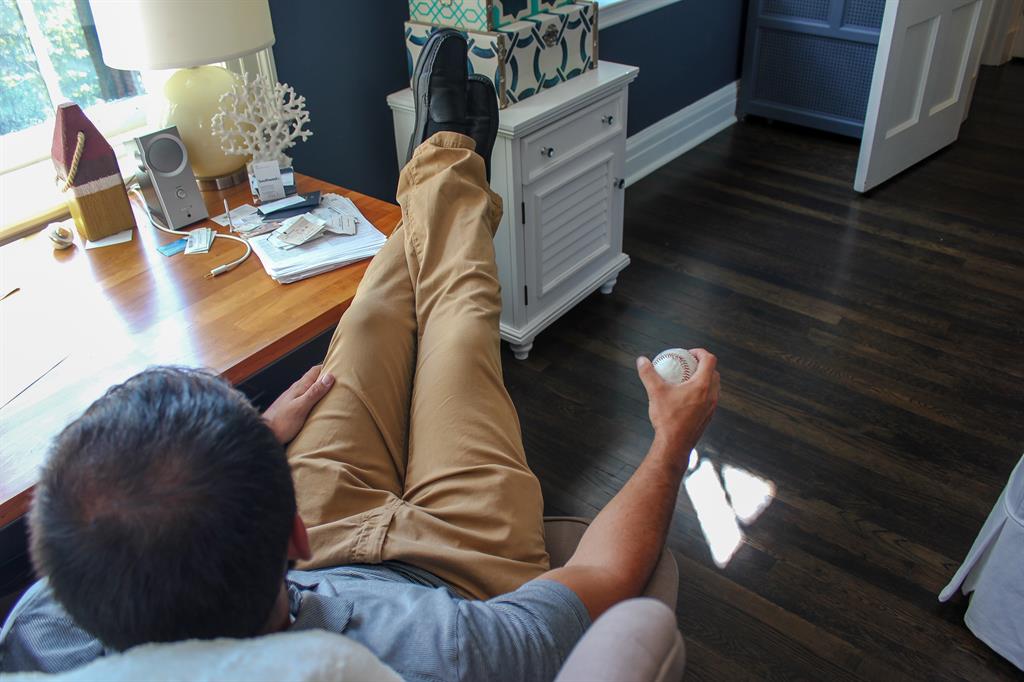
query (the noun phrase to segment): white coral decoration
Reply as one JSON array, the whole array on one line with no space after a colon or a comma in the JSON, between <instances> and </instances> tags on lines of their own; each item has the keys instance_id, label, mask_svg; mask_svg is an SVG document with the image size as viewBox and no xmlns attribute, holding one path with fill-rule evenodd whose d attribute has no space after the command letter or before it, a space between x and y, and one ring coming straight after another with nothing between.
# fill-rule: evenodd
<instances>
[{"instance_id":1,"label":"white coral decoration","mask_svg":"<svg viewBox=\"0 0 1024 682\"><path fill-rule=\"evenodd\" d=\"M223 151L229 155L252 156L253 161L277 160L281 167L291 166L291 161L284 151L294 146L298 140L305 140L314 133L303 128L309 123L310 115L305 109L305 98L297 95L292 87L278 82L271 83L268 79L257 77L251 80L247 73L243 73L240 80L220 98L220 110L212 118L211 133L219 137Z\"/></svg>"}]
</instances>

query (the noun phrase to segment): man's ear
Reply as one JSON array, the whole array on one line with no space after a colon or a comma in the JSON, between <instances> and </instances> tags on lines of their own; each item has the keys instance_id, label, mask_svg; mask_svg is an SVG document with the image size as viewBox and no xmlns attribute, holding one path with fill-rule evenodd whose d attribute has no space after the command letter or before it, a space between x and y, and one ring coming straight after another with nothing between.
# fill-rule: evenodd
<instances>
[{"instance_id":1,"label":"man's ear","mask_svg":"<svg viewBox=\"0 0 1024 682\"><path fill-rule=\"evenodd\" d=\"M298 560L309 560L312 556L309 543L308 535L303 521L297 512L293 519L293 525L290 538L289 538L287 559L291 561Z\"/></svg>"}]
</instances>

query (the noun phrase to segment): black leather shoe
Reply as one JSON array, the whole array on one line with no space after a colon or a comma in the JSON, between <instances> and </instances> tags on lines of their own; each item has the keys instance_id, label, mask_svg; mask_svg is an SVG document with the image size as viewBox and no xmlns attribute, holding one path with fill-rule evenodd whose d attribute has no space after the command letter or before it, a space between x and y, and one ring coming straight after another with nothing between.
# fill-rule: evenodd
<instances>
[{"instance_id":1,"label":"black leather shoe","mask_svg":"<svg viewBox=\"0 0 1024 682\"><path fill-rule=\"evenodd\" d=\"M464 134L469 132L466 117L467 67L467 41L461 33L452 29L442 29L431 35L417 61L413 75L412 84L415 106L415 124L410 141L406 161L410 159L416 147L437 132L448 131Z\"/></svg>"},{"instance_id":2,"label":"black leather shoe","mask_svg":"<svg viewBox=\"0 0 1024 682\"><path fill-rule=\"evenodd\" d=\"M498 131L499 117L497 96L493 83L486 76L475 74L469 77L467 84L467 105L468 135L476 142L476 152L484 159L487 179L490 180L491 171L490 166L491 156Z\"/></svg>"}]
</instances>

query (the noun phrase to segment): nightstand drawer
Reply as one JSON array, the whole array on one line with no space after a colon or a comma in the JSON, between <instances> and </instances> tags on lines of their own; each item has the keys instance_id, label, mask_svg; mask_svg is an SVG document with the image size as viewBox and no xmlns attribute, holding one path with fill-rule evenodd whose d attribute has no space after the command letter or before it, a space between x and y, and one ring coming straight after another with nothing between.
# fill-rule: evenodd
<instances>
[{"instance_id":1,"label":"nightstand drawer","mask_svg":"<svg viewBox=\"0 0 1024 682\"><path fill-rule=\"evenodd\" d=\"M523 183L527 185L549 170L616 135L622 133L625 118L623 93L619 93L589 106L528 137L523 140Z\"/></svg>"}]
</instances>

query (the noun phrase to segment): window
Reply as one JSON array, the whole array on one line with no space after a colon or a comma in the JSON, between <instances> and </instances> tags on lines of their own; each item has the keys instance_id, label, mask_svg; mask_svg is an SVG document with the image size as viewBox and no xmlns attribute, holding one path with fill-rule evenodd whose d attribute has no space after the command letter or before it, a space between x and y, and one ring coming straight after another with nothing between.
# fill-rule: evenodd
<instances>
[{"instance_id":1,"label":"window","mask_svg":"<svg viewBox=\"0 0 1024 682\"><path fill-rule=\"evenodd\" d=\"M55 106L67 100L79 104L118 154L123 177L127 180L136 172L131 147L124 145L146 128L147 110L161 110L166 104L151 101L145 92L161 92L165 81L174 71L129 72L108 68L103 61L88 0L0 0L0 244L67 214L66 202L56 186L50 154ZM267 49L218 64L236 74L247 73L276 81L277 75L272 50Z\"/></svg>"},{"instance_id":2,"label":"window","mask_svg":"<svg viewBox=\"0 0 1024 682\"><path fill-rule=\"evenodd\" d=\"M53 181L54 172L49 160L55 107L66 100L79 104L103 133L111 138L144 125L142 99L145 89L139 74L109 68L103 62L88 0L0 0L0 239L27 221L46 218L51 214L63 212L64 202Z\"/></svg>"},{"instance_id":3,"label":"window","mask_svg":"<svg viewBox=\"0 0 1024 682\"><path fill-rule=\"evenodd\" d=\"M599 0L600 9L599 20L599 28L606 28L655 10L681 0Z\"/></svg>"},{"instance_id":4,"label":"window","mask_svg":"<svg viewBox=\"0 0 1024 682\"><path fill-rule=\"evenodd\" d=\"M88 3L82 0L0 0L0 24L6 28L0 38L3 88L0 92L0 135L6 135L46 122L57 104L70 100L85 108L104 102L114 101L136 96L144 92L138 73L111 69L103 63Z\"/></svg>"}]
</instances>

